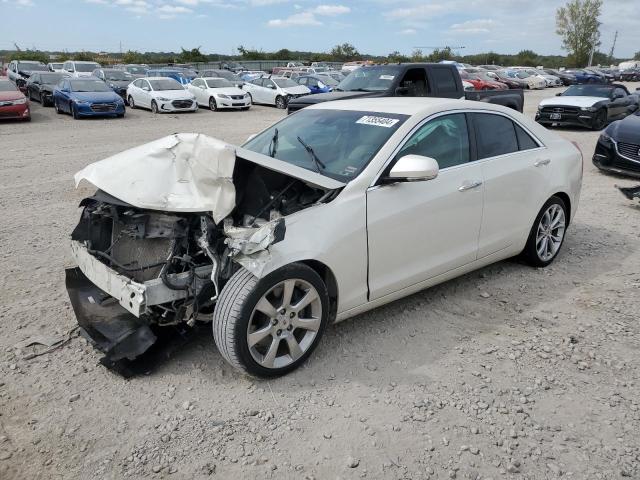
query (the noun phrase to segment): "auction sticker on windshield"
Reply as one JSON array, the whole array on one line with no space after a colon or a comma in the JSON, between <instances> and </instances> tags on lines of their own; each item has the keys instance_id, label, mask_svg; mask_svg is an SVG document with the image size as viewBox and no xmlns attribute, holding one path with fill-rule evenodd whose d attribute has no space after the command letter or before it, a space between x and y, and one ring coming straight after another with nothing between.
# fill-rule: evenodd
<instances>
[{"instance_id":1,"label":"auction sticker on windshield","mask_svg":"<svg viewBox=\"0 0 640 480\"><path fill-rule=\"evenodd\" d=\"M361 124L378 126L388 128L390 128L396 124L400 119L389 118L376 116L372 116L368 115L369 116L364 116L355 122Z\"/></svg>"},{"instance_id":2,"label":"auction sticker on windshield","mask_svg":"<svg viewBox=\"0 0 640 480\"><path fill-rule=\"evenodd\" d=\"M394 78L394 76L392 75L380 75L379 79L384 80L393 80Z\"/></svg>"}]
</instances>

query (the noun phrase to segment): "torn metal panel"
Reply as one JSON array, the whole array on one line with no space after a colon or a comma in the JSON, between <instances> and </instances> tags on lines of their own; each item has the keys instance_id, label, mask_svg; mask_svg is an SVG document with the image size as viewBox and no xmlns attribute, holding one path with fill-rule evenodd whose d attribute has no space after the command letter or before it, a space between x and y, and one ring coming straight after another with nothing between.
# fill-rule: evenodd
<instances>
[{"instance_id":1,"label":"torn metal panel","mask_svg":"<svg viewBox=\"0 0 640 480\"><path fill-rule=\"evenodd\" d=\"M268 248L271 245L280 241L284 238L286 228L284 218L278 218L254 227L239 227L233 226L231 222L225 222L224 226L225 242L231 251L231 258L237 263L244 267L256 276L261 277L264 268L271 258Z\"/></svg>"},{"instance_id":2,"label":"torn metal panel","mask_svg":"<svg viewBox=\"0 0 640 480\"><path fill-rule=\"evenodd\" d=\"M633 187L618 187L618 188L623 195L627 198L631 200L635 199L636 198L640 199L640 185Z\"/></svg>"}]
</instances>

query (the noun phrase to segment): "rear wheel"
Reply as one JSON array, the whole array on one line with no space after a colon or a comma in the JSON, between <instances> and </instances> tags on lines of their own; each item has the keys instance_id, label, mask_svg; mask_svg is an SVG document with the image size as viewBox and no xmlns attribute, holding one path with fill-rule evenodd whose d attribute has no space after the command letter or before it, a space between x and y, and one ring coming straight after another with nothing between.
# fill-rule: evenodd
<instances>
[{"instance_id":1,"label":"rear wheel","mask_svg":"<svg viewBox=\"0 0 640 480\"><path fill-rule=\"evenodd\" d=\"M552 263L559 252L564 240L568 219L567 212L567 208L563 200L557 196L552 196L545 204L537 216L522 254L524 258L531 266L538 267L545 267Z\"/></svg>"},{"instance_id":2,"label":"rear wheel","mask_svg":"<svg viewBox=\"0 0 640 480\"><path fill-rule=\"evenodd\" d=\"M313 269L303 264L296 263L283 267L260 280L244 268L235 273L224 287L216 304L213 319L213 336L220 353L234 367L256 376L271 377L286 374L301 365L311 354L319 342L328 322L329 304L327 289L320 276Z\"/></svg>"},{"instance_id":3,"label":"rear wheel","mask_svg":"<svg viewBox=\"0 0 640 480\"><path fill-rule=\"evenodd\" d=\"M159 113L158 112L158 108L157 104L155 100L152 100L151 105L151 112L155 114Z\"/></svg>"},{"instance_id":4,"label":"rear wheel","mask_svg":"<svg viewBox=\"0 0 640 480\"><path fill-rule=\"evenodd\" d=\"M217 104L214 98L215 97L210 97L209 102L209 107L211 111L216 111L218 107L217 108Z\"/></svg>"}]
</instances>

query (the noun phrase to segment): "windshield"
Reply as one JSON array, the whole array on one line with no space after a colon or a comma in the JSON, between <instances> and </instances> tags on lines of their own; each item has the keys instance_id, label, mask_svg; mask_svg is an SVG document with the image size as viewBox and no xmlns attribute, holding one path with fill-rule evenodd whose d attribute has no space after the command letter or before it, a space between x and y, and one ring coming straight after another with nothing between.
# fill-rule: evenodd
<instances>
[{"instance_id":1,"label":"windshield","mask_svg":"<svg viewBox=\"0 0 640 480\"><path fill-rule=\"evenodd\" d=\"M119 70L104 70L105 79L111 81L126 81L132 79L131 75L127 72Z\"/></svg>"},{"instance_id":2,"label":"windshield","mask_svg":"<svg viewBox=\"0 0 640 480\"><path fill-rule=\"evenodd\" d=\"M71 91L76 92L111 92L112 90L103 82L99 80L70 80Z\"/></svg>"},{"instance_id":3,"label":"windshield","mask_svg":"<svg viewBox=\"0 0 640 480\"><path fill-rule=\"evenodd\" d=\"M41 82L44 84L48 84L53 85L58 83L62 78L66 77L66 75L58 73L42 73L44 74L40 74Z\"/></svg>"},{"instance_id":4,"label":"windshield","mask_svg":"<svg viewBox=\"0 0 640 480\"><path fill-rule=\"evenodd\" d=\"M234 87L234 84L225 79L219 78L217 79L207 79L206 82L209 88L219 88Z\"/></svg>"},{"instance_id":5,"label":"windshield","mask_svg":"<svg viewBox=\"0 0 640 480\"><path fill-rule=\"evenodd\" d=\"M146 73L147 69L143 67L137 66L129 66L125 67L126 71L132 74L139 74L143 75Z\"/></svg>"},{"instance_id":6,"label":"windshield","mask_svg":"<svg viewBox=\"0 0 640 480\"><path fill-rule=\"evenodd\" d=\"M582 96L597 97L610 98L613 91L612 87L604 85L574 85L569 87L566 91L562 93L562 96Z\"/></svg>"},{"instance_id":7,"label":"windshield","mask_svg":"<svg viewBox=\"0 0 640 480\"><path fill-rule=\"evenodd\" d=\"M290 79L286 78L272 78L273 82L278 86L282 88L287 88L294 87L298 86L298 84Z\"/></svg>"},{"instance_id":8,"label":"windshield","mask_svg":"<svg viewBox=\"0 0 640 480\"><path fill-rule=\"evenodd\" d=\"M0 92L8 92L15 91L19 90L17 88L12 82L8 81L0 81Z\"/></svg>"},{"instance_id":9,"label":"windshield","mask_svg":"<svg viewBox=\"0 0 640 480\"><path fill-rule=\"evenodd\" d=\"M229 71L223 70L214 70L210 71L206 71L204 76L218 77L221 78L233 81L237 81L238 80L238 76L233 73Z\"/></svg>"},{"instance_id":10,"label":"windshield","mask_svg":"<svg viewBox=\"0 0 640 480\"><path fill-rule=\"evenodd\" d=\"M390 88L394 79L398 72L396 67L365 67L359 68L350 73L345 79L341 81L337 87L338 90L347 91L385 91Z\"/></svg>"},{"instance_id":11,"label":"windshield","mask_svg":"<svg viewBox=\"0 0 640 480\"><path fill-rule=\"evenodd\" d=\"M50 63L51 67L55 69L61 69L63 68L63 64L61 63Z\"/></svg>"},{"instance_id":12,"label":"windshield","mask_svg":"<svg viewBox=\"0 0 640 480\"><path fill-rule=\"evenodd\" d=\"M168 79L154 80L149 80L150 85L154 91L179 90L184 90L183 86L180 83L173 79L167 78Z\"/></svg>"},{"instance_id":13,"label":"windshield","mask_svg":"<svg viewBox=\"0 0 640 480\"><path fill-rule=\"evenodd\" d=\"M25 62L19 62L18 65L18 70L31 71L48 71L48 67L45 65L37 63Z\"/></svg>"},{"instance_id":14,"label":"windshield","mask_svg":"<svg viewBox=\"0 0 640 480\"><path fill-rule=\"evenodd\" d=\"M75 66L75 70L79 72L91 72L96 69L101 67L100 66L100 65L96 63L76 63Z\"/></svg>"},{"instance_id":15,"label":"windshield","mask_svg":"<svg viewBox=\"0 0 640 480\"><path fill-rule=\"evenodd\" d=\"M323 175L346 182L356 177L371 160L378 151L408 117L406 115L370 112L321 109L323 110L302 110L294 115L289 116L247 142L244 147L250 150L277 158L288 163L314 171L319 171ZM303 143L310 147L315 155L325 167L318 167Z\"/></svg>"},{"instance_id":16,"label":"windshield","mask_svg":"<svg viewBox=\"0 0 640 480\"><path fill-rule=\"evenodd\" d=\"M516 77L521 79L525 79L530 77L531 75L525 72L521 71L522 72L516 72Z\"/></svg>"}]
</instances>

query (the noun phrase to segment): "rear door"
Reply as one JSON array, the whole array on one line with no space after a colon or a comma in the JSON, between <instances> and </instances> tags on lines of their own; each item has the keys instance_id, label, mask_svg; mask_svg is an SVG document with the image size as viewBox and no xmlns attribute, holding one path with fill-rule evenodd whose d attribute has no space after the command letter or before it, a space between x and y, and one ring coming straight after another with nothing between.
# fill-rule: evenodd
<instances>
[{"instance_id":1,"label":"rear door","mask_svg":"<svg viewBox=\"0 0 640 480\"><path fill-rule=\"evenodd\" d=\"M628 115L629 111L629 108L632 103L631 99L625 90L621 88L617 87L613 90L613 99L609 107L609 119L612 120L621 119Z\"/></svg>"},{"instance_id":2,"label":"rear door","mask_svg":"<svg viewBox=\"0 0 640 480\"><path fill-rule=\"evenodd\" d=\"M482 169L484 181L484 208L479 241L478 258L484 257L525 241L536 215L546 200L550 171L551 156L543 144L522 126L506 116L496 112L471 114L475 138L478 162Z\"/></svg>"}]
</instances>

